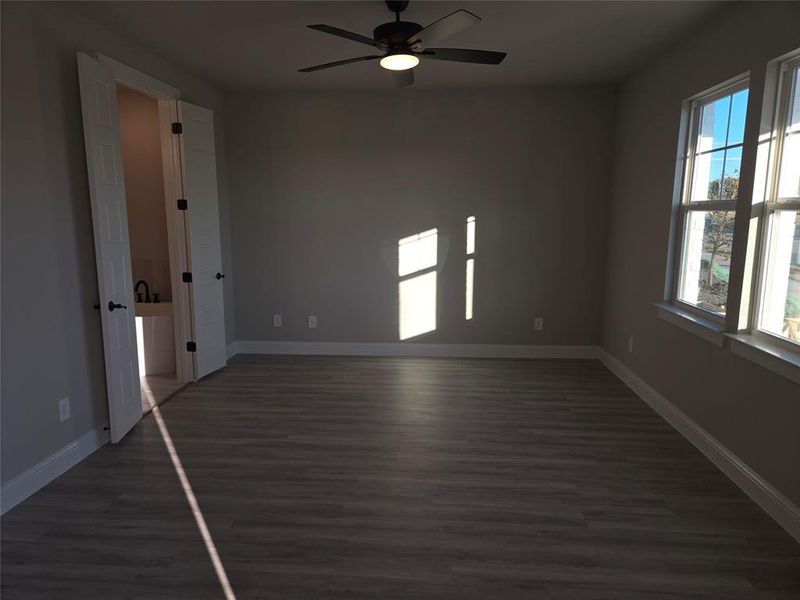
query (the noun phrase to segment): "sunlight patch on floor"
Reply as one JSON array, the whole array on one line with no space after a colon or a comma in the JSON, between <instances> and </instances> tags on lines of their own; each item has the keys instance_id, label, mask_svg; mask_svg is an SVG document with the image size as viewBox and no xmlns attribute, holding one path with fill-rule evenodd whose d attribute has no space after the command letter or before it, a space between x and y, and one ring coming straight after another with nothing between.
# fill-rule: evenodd
<instances>
[{"instance_id":1,"label":"sunlight patch on floor","mask_svg":"<svg viewBox=\"0 0 800 600\"><path fill-rule=\"evenodd\" d=\"M152 413L155 419L174 468L178 476L180 483L206 547L208 553L221 586L225 595L226 600L235 600L236 598L214 542L181 461L173 442L167 426L161 414L160 408L152 401Z\"/></svg>"}]
</instances>

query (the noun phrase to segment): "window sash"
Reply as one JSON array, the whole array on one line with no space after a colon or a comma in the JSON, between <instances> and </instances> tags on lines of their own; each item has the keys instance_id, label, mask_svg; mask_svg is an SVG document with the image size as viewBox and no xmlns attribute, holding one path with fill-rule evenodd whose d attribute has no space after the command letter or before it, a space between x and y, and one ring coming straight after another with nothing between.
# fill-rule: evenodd
<instances>
[{"instance_id":1,"label":"window sash","mask_svg":"<svg viewBox=\"0 0 800 600\"><path fill-rule=\"evenodd\" d=\"M774 246L775 240L773 228L775 220L775 216L778 211L800 211L800 197L779 197L779 187L784 146L791 102L791 93L794 85L800 85L800 81L795 82L795 77L800 78L794 71L800 66L800 56L782 63L780 71L776 103L776 110L772 136L773 149L770 153L767 178L767 191L762 209L758 215L761 241L757 257L757 284L754 291L755 296L750 315L750 330L754 335L792 351L797 351L800 343L762 328L768 291L770 263L774 258Z\"/></svg>"},{"instance_id":2,"label":"window sash","mask_svg":"<svg viewBox=\"0 0 800 600\"><path fill-rule=\"evenodd\" d=\"M781 68L775 125L774 130L774 140L775 148L771 158L767 202L768 210L770 204L782 204L794 202L800 202L800 197L779 197L779 186L784 146L786 141L790 107L792 99L791 94L794 85L800 86L800 81L795 82L795 69L800 68L800 57L783 63ZM792 135L800 135L799 132Z\"/></svg>"},{"instance_id":3,"label":"window sash","mask_svg":"<svg viewBox=\"0 0 800 600\"><path fill-rule=\"evenodd\" d=\"M723 85L717 90L692 100L689 106L689 116L688 138L686 142L686 149L682 158L684 175L682 183L681 200L681 205L704 204L716 201L710 200L701 200L695 201L691 200L695 158L702 155L735 148L743 147L744 141L740 143L721 146L712 150L697 152L697 141L701 119L702 108L707 105L726 96L735 94L749 87L749 78L745 77L733 83Z\"/></svg>"},{"instance_id":4,"label":"window sash","mask_svg":"<svg viewBox=\"0 0 800 600\"><path fill-rule=\"evenodd\" d=\"M793 201L789 202L776 202L768 203L760 218L760 226L763 230L761 248L759 253L758 274L758 286L756 292L756 299L753 316L751 322L753 332L773 342L776 342L786 348L797 352L800 342L794 341L763 328L762 324L765 318L765 310L767 303L767 296L770 292L768 286L771 282L770 272L771 266L771 261L775 259L775 246L776 242L774 228L776 214L783 211L800 211L800 201Z\"/></svg>"},{"instance_id":5,"label":"window sash","mask_svg":"<svg viewBox=\"0 0 800 600\"><path fill-rule=\"evenodd\" d=\"M707 203L696 203L692 205L685 205L680 207L679 222L680 226L678 243L676 247L676 259L672 284L673 290L672 303L703 318L724 325L727 313L718 313L698 305L686 301L680 298L680 294L684 269L684 262L686 258L684 251L688 229L687 224L690 212L708 212L717 211L736 212L736 201L721 201L715 203L716 208L709 208Z\"/></svg>"},{"instance_id":6,"label":"window sash","mask_svg":"<svg viewBox=\"0 0 800 600\"><path fill-rule=\"evenodd\" d=\"M697 142L701 118L701 113L704 106L729 95L733 95L749 87L749 77L744 77L731 83L723 84L717 89L691 100L688 106L689 119L685 143L685 150L681 156L682 166L681 188L679 196L677 238L674 245L674 257L671 282L671 303L682 309L719 324L724 324L727 314L717 313L679 298L684 270L685 258L684 251L686 239L688 216L691 211L723 211L736 212L738 199L724 200L692 200L692 194L695 158L700 155L709 153L712 151L697 152ZM741 143L725 145L713 150L715 152L743 147L744 139ZM724 164L722 176L724 176Z\"/></svg>"}]
</instances>

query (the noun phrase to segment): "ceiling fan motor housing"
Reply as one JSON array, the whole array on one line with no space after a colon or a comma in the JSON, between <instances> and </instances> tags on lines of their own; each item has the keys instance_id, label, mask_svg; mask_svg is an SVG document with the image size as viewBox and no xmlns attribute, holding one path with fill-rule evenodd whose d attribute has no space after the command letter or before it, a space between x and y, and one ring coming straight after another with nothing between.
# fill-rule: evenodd
<instances>
[{"instance_id":1,"label":"ceiling fan motor housing","mask_svg":"<svg viewBox=\"0 0 800 600\"><path fill-rule=\"evenodd\" d=\"M373 39L380 44L386 47L390 52L395 51L408 50L409 48L406 41L413 35L424 29L421 25L413 22L397 21L381 24L373 30Z\"/></svg>"}]
</instances>

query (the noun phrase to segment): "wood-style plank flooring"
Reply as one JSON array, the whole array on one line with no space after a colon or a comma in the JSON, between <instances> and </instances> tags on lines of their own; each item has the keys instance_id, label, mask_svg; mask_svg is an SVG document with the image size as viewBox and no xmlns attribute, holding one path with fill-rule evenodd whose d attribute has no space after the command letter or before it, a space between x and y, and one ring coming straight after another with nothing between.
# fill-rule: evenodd
<instances>
[{"instance_id":1,"label":"wood-style plank flooring","mask_svg":"<svg viewBox=\"0 0 800 600\"><path fill-rule=\"evenodd\" d=\"M597 361L238 356L222 371L182 391L160 408L237 599L784 599L800 597L800 546ZM2 518L2 599L222 599L223 593L152 413L121 444L106 446Z\"/></svg>"},{"instance_id":2,"label":"wood-style plank flooring","mask_svg":"<svg viewBox=\"0 0 800 600\"><path fill-rule=\"evenodd\" d=\"M143 413L147 413L155 406L159 405L169 398L184 385L178 382L175 373L162 375L140 375L140 381L141 401Z\"/></svg>"}]
</instances>

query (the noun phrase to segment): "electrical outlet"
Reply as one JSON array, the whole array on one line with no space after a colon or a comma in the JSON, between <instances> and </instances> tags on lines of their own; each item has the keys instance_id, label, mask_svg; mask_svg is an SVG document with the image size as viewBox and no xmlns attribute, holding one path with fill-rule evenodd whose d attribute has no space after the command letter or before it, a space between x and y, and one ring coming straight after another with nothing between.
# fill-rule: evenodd
<instances>
[{"instance_id":1,"label":"electrical outlet","mask_svg":"<svg viewBox=\"0 0 800 600\"><path fill-rule=\"evenodd\" d=\"M273 327L278 328L282 327L282 315L280 314L274 314L273 317Z\"/></svg>"},{"instance_id":2,"label":"electrical outlet","mask_svg":"<svg viewBox=\"0 0 800 600\"><path fill-rule=\"evenodd\" d=\"M629 353L633 353L634 351L634 338L635 337L631 336L628 339L628 349Z\"/></svg>"},{"instance_id":3,"label":"electrical outlet","mask_svg":"<svg viewBox=\"0 0 800 600\"><path fill-rule=\"evenodd\" d=\"M59 422L63 422L70 418L71 415L70 410L70 401L69 397L66 397L59 400L58 399Z\"/></svg>"},{"instance_id":4,"label":"electrical outlet","mask_svg":"<svg viewBox=\"0 0 800 600\"><path fill-rule=\"evenodd\" d=\"M308 318L308 328L312 329L313 328L317 328L317 324L318 324L316 315L309 315Z\"/></svg>"},{"instance_id":5,"label":"electrical outlet","mask_svg":"<svg viewBox=\"0 0 800 600\"><path fill-rule=\"evenodd\" d=\"M543 330L544 321L543 317L536 317L534 320L534 329L538 331Z\"/></svg>"}]
</instances>

